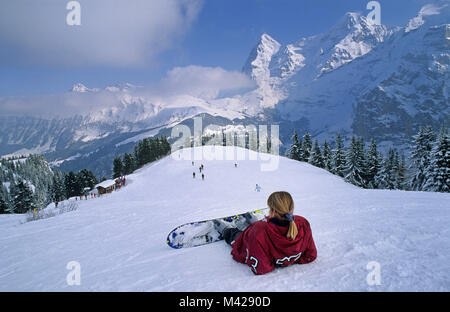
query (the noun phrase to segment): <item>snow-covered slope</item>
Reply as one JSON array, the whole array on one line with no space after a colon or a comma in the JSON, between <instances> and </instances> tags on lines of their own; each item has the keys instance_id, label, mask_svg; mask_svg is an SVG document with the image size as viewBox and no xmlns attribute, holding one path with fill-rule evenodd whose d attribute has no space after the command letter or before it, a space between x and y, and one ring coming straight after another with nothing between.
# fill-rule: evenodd
<instances>
[{"instance_id":1,"label":"snow-covered slope","mask_svg":"<svg viewBox=\"0 0 450 312\"><path fill-rule=\"evenodd\" d=\"M359 189L320 169L284 158L279 158L279 168L273 171L261 171L261 165L269 161L257 155L252 151L237 149L247 160L239 160L237 169L232 160L201 160L205 168L205 180L191 178L201 161L196 161L194 166L177 153L145 167L128 177L128 186L101 198L78 201L79 209L52 218L21 224L25 216L13 215L0 215L0 291L24 290L31 291L303 291L319 290L332 291L388 291L409 290L450 291L450 244L448 194L390 191L372 191ZM310 264L278 269L264 276L254 276L247 266L234 262L230 255L230 248L223 242L190 249L173 250L166 245L166 235L173 227L186 222L224 216L266 206L267 195L277 190L288 190L293 196L296 204L295 213L304 216L310 221L318 252L318 259ZM77 261L81 266L81 286L68 286L66 282L68 271L65 266L71 261ZM365 280L370 271L366 267L371 260L381 264L381 286L369 286ZM204 146L196 151L204 151L205 158L212 159L212 154ZM216 147L219 152L227 151L233 153L233 148ZM256 182L263 187L260 193L254 191Z\"/></svg>"}]
</instances>

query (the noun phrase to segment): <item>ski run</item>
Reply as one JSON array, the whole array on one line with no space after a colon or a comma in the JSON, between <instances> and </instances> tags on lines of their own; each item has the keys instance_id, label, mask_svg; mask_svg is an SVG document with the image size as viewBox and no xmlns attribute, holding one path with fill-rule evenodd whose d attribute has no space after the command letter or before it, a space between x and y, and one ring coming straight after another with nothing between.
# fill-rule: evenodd
<instances>
[{"instance_id":1,"label":"ski run","mask_svg":"<svg viewBox=\"0 0 450 312\"><path fill-rule=\"evenodd\" d=\"M142 168L127 177L127 185L119 190L95 199L77 200L78 209L44 219L25 223L25 215L0 215L0 291L264 291L450 291L450 195L443 193L417 192L360 189L325 171L306 163L238 148L218 146L213 152L210 147L198 147L184 152L196 152L204 157L200 160L184 159L180 151ZM317 260L309 264L277 268L271 273L256 277L247 266L236 262L231 258L229 246L223 241L199 247L174 250L166 244L167 234L177 226L189 222L221 217L266 207L267 197L274 191L289 191L295 200L295 214L303 216L309 220L318 252ZM243 159L217 160L212 156L240 153ZM69 283L75 262L79 269L79 283ZM260 170L271 161L278 164L275 170ZM204 180L197 170L202 163ZM257 183L260 191L254 190ZM46 209L54 209L52 204Z\"/></svg>"}]
</instances>

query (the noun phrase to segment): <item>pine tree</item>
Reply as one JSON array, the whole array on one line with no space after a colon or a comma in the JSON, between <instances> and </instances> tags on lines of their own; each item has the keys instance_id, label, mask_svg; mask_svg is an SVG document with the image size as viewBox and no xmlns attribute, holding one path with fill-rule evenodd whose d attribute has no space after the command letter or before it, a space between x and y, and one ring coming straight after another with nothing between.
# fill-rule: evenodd
<instances>
[{"instance_id":1,"label":"pine tree","mask_svg":"<svg viewBox=\"0 0 450 312\"><path fill-rule=\"evenodd\" d=\"M346 160L347 165L344 170L345 180L350 183L360 187L366 187L364 178L363 165L364 158L361 152L360 141L357 141L353 135L350 147L347 153Z\"/></svg>"},{"instance_id":2,"label":"pine tree","mask_svg":"<svg viewBox=\"0 0 450 312\"><path fill-rule=\"evenodd\" d=\"M37 208L35 204L32 190L29 187L24 181L20 179L14 188L14 193L12 194L13 204L13 209L14 213L25 213L30 210Z\"/></svg>"},{"instance_id":3,"label":"pine tree","mask_svg":"<svg viewBox=\"0 0 450 312\"><path fill-rule=\"evenodd\" d=\"M135 161L136 169L141 167L143 165L142 162L140 158L140 145L139 143L134 146L134 151L133 156Z\"/></svg>"},{"instance_id":4,"label":"pine tree","mask_svg":"<svg viewBox=\"0 0 450 312\"><path fill-rule=\"evenodd\" d=\"M345 156L344 145L340 134L338 134L336 140L336 148L333 152L332 157L332 173L333 173L339 176L344 177L344 172L346 165L346 160Z\"/></svg>"},{"instance_id":5,"label":"pine tree","mask_svg":"<svg viewBox=\"0 0 450 312\"><path fill-rule=\"evenodd\" d=\"M312 140L310 134L307 132L306 132L302 139L301 152L301 160L308 163L311 152L312 146Z\"/></svg>"},{"instance_id":6,"label":"pine tree","mask_svg":"<svg viewBox=\"0 0 450 312\"><path fill-rule=\"evenodd\" d=\"M64 180L65 191L68 198L75 196L79 196L81 193L81 188L78 182L78 180L74 172L70 171L69 173L65 175Z\"/></svg>"},{"instance_id":7,"label":"pine tree","mask_svg":"<svg viewBox=\"0 0 450 312\"><path fill-rule=\"evenodd\" d=\"M366 159L367 161L367 175L366 179L367 185L370 188L378 188L376 178L380 170L382 161L382 156L380 160L380 154L377 150L377 146L375 141L372 139L367 155Z\"/></svg>"},{"instance_id":8,"label":"pine tree","mask_svg":"<svg viewBox=\"0 0 450 312\"><path fill-rule=\"evenodd\" d=\"M8 213L8 206L5 195L4 194L3 189L0 189L0 214L4 214Z\"/></svg>"},{"instance_id":9,"label":"pine tree","mask_svg":"<svg viewBox=\"0 0 450 312\"><path fill-rule=\"evenodd\" d=\"M398 163L397 168L396 177L395 188L399 190L405 190L407 189L406 180L406 172L407 168L406 161L404 154L403 153L399 159L397 154Z\"/></svg>"},{"instance_id":10,"label":"pine tree","mask_svg":"<svg viewBox=\"0 0 450 312\"><path fill-rule=\"evenodd\" d=\"M51 197L53 201L57 201L58 202L64 200L66 197L66 192L64 184L64 178L60 171L55 171L54 173L52 186L51 189Z\"/></svg>"},{"instance_id":11,"label":"pine tree","mask_svg":"<svg viewBox=\"0 0 450 312\"><path fill-rule=\"evenodd\" d=\"M400 164L398 151L394 149L394 156L393 160L392 165L393 181L394 189L397 189L397 183L399 174Z\"/></svg>"},{"instance_id":12,"label":"pine tree","mask_svg":"<svg viewBox=\"0 0 450 312\"><path fill-rule=\"evenodd\" d=\"M426 181L425 171L430 163L430 156L432 148L432 144L434 140L434 136L432 128L429 126L420 128L418 135L414 136L414 145L412 146L411 159L412 163L411 168L414 173L412 176L410 183L411 190L419 191L423 189L423 186Z\"/></svg>"},{"instance_id":13,"label":"pine tree","mask_svg":"<svg viewBox=\"0 0 450 312\"><path fill-rule=\"evenodd\" d=\"M447 129L442 130L432 149L430 163L425 172L426 180L423 189L427 191L442 192L450 192L450 148L449 135Z\"/></svg>"},{"instance_id":14,"label":"pine tree","mask_svg":"<svg viewBox=\"0 0 450 312\"><path fill-rule=\"evenodd\" d=\"M297 131L294 131L294 134L291 139L292 141L292 143L288 151L288 157L291 159L299 161L301 160L300 151L301 146L298 140L298 136Z\"/></svg>"},{"instance_id":15,"label":"pine tree","mask_svg":"<svg viewBox=\"0 0 450 312\"><path fill-rule=\"evenodd\" d=\"M123 158L123 170L125 175L131 174L134 170L135 170L136 166L134 158L131 154L125 153L124 157Z\"/></svg>"},{"instance_id":16,"label":"pine tree","mask_svg":"<svg viewBox=\"0 0 450 312\"><path fill-rule=\"evenodd\" d=\"M362 174L363 182L364 187L367 188L368 187L368 183L369 167L368 161L366 156L365 143L363 138L360 138L357 142L358 154L360 159L361 165L360 169Z\"/></svg>"},{"instance_id":17,"label":"pine tree","mask_svg":"<svg viewBox=\"0 0 450 312\"><path fill-rule=\"evenodd\" d=\"M122 161L120 157L115 157L113 163L113 177L114 179L119 177L123 175L123 166ZM144 164L146 163L145 161Z\"/></svg>"},{"instance_id":18,"label":"pine tree","mask_svg":"<svg viewBox=\"0 0 450 312\"><path fill-rule=\"evenodd\" d=\"M76 176L77 176L77 180L80 188L80 190L84 190L86 188L93 189L94 187L97 183L97 179L91 170L83 169L81 170L80 170Z\"/></svg>"},{"instance_id":19,"label":"pine tree","mask_svg":"<svg viewBox=\"0 0 450 312\"><path fill-rule=\"evenodd\" d=\"M320 168L324 168L324 163L321 150L320 149L319 144L317 140L315 140L314 145L311 151L310 157L308 161L311 164L315 166Z\"/></svg>"},{"instance_id":20,"label":"pine tree","mask_svg":"<svg viewBox=\"0 0 450 312\"><path fill-rule=\"evenodd\" d=\"M325 140L323 145L322 154L324 166L323 168L330 172L332 171L332 157L330 148L326 140Z\"/></svg>"},{"instance_id":21,"label":"pine tree","mask_svg":"<svg viewBox=\"0 0 450 312\"><path fill-rule=\"evenodd\" d=\"M162 137L161 144L162 142L162 156L165 156L171 153L171 146L167 138L168 137Z\"/></svg>"},{"instance_id":22,"label":"pine tree","mask_svg":"<svg viewBox=\"0 0 450 312\"><path fill-rule=\"evenodd\" d=\"M389 149L387 157L383 160L383 163L380 171L379 172L377 179L377 183L380 189L390 189L392 190L396 188L396 176L394 168L395 168L395 152L393 149Z\"/></svg>"}]
</instances>

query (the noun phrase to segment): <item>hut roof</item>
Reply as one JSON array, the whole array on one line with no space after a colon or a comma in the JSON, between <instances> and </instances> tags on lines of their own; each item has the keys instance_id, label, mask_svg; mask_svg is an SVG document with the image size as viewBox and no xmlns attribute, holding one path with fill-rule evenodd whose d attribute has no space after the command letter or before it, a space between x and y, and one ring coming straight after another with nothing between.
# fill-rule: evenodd
<instances>
[{"instance_id":1,"label":"hut roof","mask_svg":"<svg viewBox=\"0 0 450 312\"><path fill-rule=\"evenodd\" d=\"M105 188L111 187L111 186L115 185L115 180L106 180L100 183L95 186L96 188L100 187Z\"/></svg>"}]
</instances>

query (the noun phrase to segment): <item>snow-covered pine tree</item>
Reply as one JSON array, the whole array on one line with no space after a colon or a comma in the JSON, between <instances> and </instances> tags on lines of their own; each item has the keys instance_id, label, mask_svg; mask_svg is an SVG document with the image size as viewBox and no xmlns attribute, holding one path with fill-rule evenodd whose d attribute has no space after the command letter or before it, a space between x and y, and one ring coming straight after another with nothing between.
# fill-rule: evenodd
<instances>
[{"instance_id":1,"label":"snow-covered pine tree","mask_svg":"<svg viewBox=\"0 0 450 312\"><path fill-rule=\"evenodd\" d=\"M310 135L307 131L303 137L302 136L301 153L301 160L305 162L308 162L311 152L312 146L312 140Z\"/></svg>"},{"instance_id":2,"label":"snow-covered pine tree","mask_svg":"<svg viewBox=\"0 0 450 312\"><path fill-rule=\"evenodd\" d=\"M361 150L360 141L353 136L352 137L351 144L346 156L346 162L347 166L344 170L344 177L346 181L357 186L362 187L366 187L364 177L363 166L364 158Z\"/></svg>"},{"instance_id":3,"label":"snow-covered pine tree","mask_svg":"<svg viewBox=\"0 0 450 312\"><path fill-rule=\"evenodd\" d=\"M442 192L450 192L450 146L448 130L446 129L441 131L436 141L433 145L433 148L431 152L430 163L425 172L426 180L423 189L427 191Z\"/></svg>"},{"instance_id":4,"label":"snow-covered pine tree","mask_svg":"<svg viewBox=\"0 0 450 312\"><path fill-rule=\"evenodd\" d=\"M324 168L324 163L321 150L320 149L319 144L317 140L315 140L313 148L312 148L310 156L308 162L313 165L320 168Z\"/></svg>"},{"instance_id":5,"label":"snow-covered pine tree","mask_svg":"<svg viewBox=\"0 0 450 312\"><path fill-rule=\"evenodd\" d=\"M294 131L294 133L291 139L292 141L292 143L288 151L288 157L291 159L299 161L301 160L300 155L300 149L301 147L298 139L298 135L297 131Z\"/></svg>"},{"instance_id":6,"label":"snow-covered pine tree","mask_svg":"<svg viewBox=\"0 0 450 312\"><path fill-rule=\"evenodd\" d=\"M17 157L8 160L4 163L5 167L2 166L2 171L4 168L7 172L7 182L11 183L10 185L16 183L19 178L25 181L28 185L33 187L34 200L37 206L40 207L46 206L51 200L51 189L53 176L53 172L42 155L29 155L26 157Z\"/></svg>"},{"instance_id":7,"label":"snow-covered pine tree","mask_svg":"<svg viewBox=\"0 0 450 312\"><path fill-rule=\"evenodd\" d=\"M332 168L332 157L330 148L326 140L325 140L323 144L322 154L324 166L323 168L330 172L331 172Z\"/></svg>"},{"instance_id":8,"label":"snow-covered pine tree","mask_svg":"<svg viewBox=\"0 0 450 312\"><path fill-rule=\"evenodd\" d=\"M411 149L412 150L410 160L411 158L411 169L413 173L410 181L410 185L411 189L415 191L419 191L423 189L423 186L426 181L425 171L428 166L430 162L430 154L432 149L432 145L434 140L434 134L430 125L426 127L421 127L418 135L414 136L414 141L413 145Z\"/></svg>"},{"instance_id":9,"label":"snow-covered pine tree","mask_svg":"<svg viewBox=\"0 0 450 312\"><path fill-rule=\"evenodd\" d=\"M69 173L65 175L64 180L64 184L66 192L67 197L69 198L75 196L79 196L81 193L81 189L76 176L74 172L70 171Z\"/></svg>"},{"instance_id":10,"label":"snow-covered pine tree","mask_svg":"<svg viewBox=\"0 0 450 312\"><path fill-rule=\"evenodd\" d=\"M57 201L59 202L65 199L66 197L66 192L64 184L64 176L60 171L56 170L55 169L53 179L53 183L51 189L52 195L51 197L53 201Z\"/></svg>"},{"instance_id":11,"label":"snow-covered pine tree","mask_svg":"<svg viewBox=\"0 0 450 312\"><path fill-rule=\"evenodd\" d=\"M7 200L5 194L5 192L3 186L0 185L1 186L0 191L0 214L4 214L8 213L8 207Z\"/></svg>"},{"instance_id":12,"label":"snow-covered pine tree","mask_svg":"<svg viewBox=\"0 0 450 312\"><path fill-rule=\"evenodd\" d=\"M363 138L362 137L357 140L358 155L361 160L361 167L360 169L362 174L364 187L367 188L368 184L367 179L369 170L368 163L366 156L365 143Z\"/></svg>"},{"instance_id":13,"label":"snow-covered pine tree","mask_svg":"<svg viewBox=\"0 0 450 312\"><path fill-rule=\"evenodd\" d=\"M114 179L119 177L123 175L123 166L122 161L120 157L115 157L113 161L113 177Z\"/></svg>"},{"instance_id":14,"label":"snow-covered pine tree","mask_svg":"<svg viewBox=\"0 0 450 312\"><path fill-rule=\"evenodd\" d=\"M397 169L396 176L395 188L399 190L406 190L407 188L407 181L406 177L407 169L406 160L404 154L402 153L403 154L399 157L397 153L397 159L398 165Z\"/></svg>"},{"instance_id":15,"label":"snow-covered pine tree","mask_svg":"<svg viewBox=\"0 0 450 312\"><path fill-rule=\"evenodd\" d=\"M30 210L37 208L34 199L33 192L27 184L20 178L13 189L12 199L13 203L13 213L25 213Z\"/></svg>"},{"instance_id":16,"label":"snow-covered pine tree","mask_svg":"<svg viewBox=\"0 0 450 312\"><path fill-rule=\"evenodd\" d=\"M134 170L135 170L136 166L134 158L131 154L125 153L123 157L123 170L125 175L131 174Z\"/></svg>"},{"instance_id":17,"label":"snow-covered pine tree","mask_svg":"<svg viewBox=\"0 0 450 312\"><path fill-rule=\"evenodd\" d=\"M77 178L78 184L80 185L80 189L83 190L84 188L88 188L93 189L94 187L98 182L95 176L92 171L85 169L81 169L76 176Z\"/></svg>"},{"instance_id":18,"label":"snow-covered pine tree","mask_svg":"<svg viewBox=\"0 0 450 312\"><path fill-rule=\"evenodd\" d=\"M377 150L377 146L375 141L372 138L367 154L366 158L367 166L367 177L366 175L368 189L369 188L375 189L378 187L376 179L376 177L381 167L382 160L382 156L380 156L380 154Z\"/></svg>"},{"instance_id":19,"label":"snow-covered pine tree","mask_svg":"<svg viewBox=\"0 0 450 312\"><path fill-rule=\"evenodd\" d=\"M398 182L400 164L398 151L396 150L394 150L394 156L392 170L393 177L394 189L397 189L397 180Z\"/></svg>"},{"instance_id":20,"label":"snow-covered pine tree","mask_svg":"<svg viewBox=\"0 0 450 312\"><path fill-rule=\"evenodd\" d=\"M337 149L333 150L332 157L332 170L331 172L339 176L344 177L344 172L346 165L346 161L344 148L344 144L340 134L338 134L336 138L336 148Z\"/></svg>"},{"instance_id":21,"label":"snow-covered pine tree","mask_svg":"<svg viewBox=\"0 0 450 312\"><path fill-rule=\"evenodd\" d=\"M383 161L381 169L378 174L376 179L378 184L379 189L395 189L396 183L395 170L394 172L395 162L395 151L392 149L390 149L387 156Z\"/></svg>"},{"instance_id":22,"label":"snow-covered pine tree","mask_svg":"<svg viewBox=\"0 0 450 312\"><path fill-rule=\"evenodd\" d=\"M7 202L8 206L8 212L10 213L14 213L14 204L13 200L16 192L15 190L16 184L14 179L13 179L9 186L9 202Z\"/></svg>"}]
</instances>

